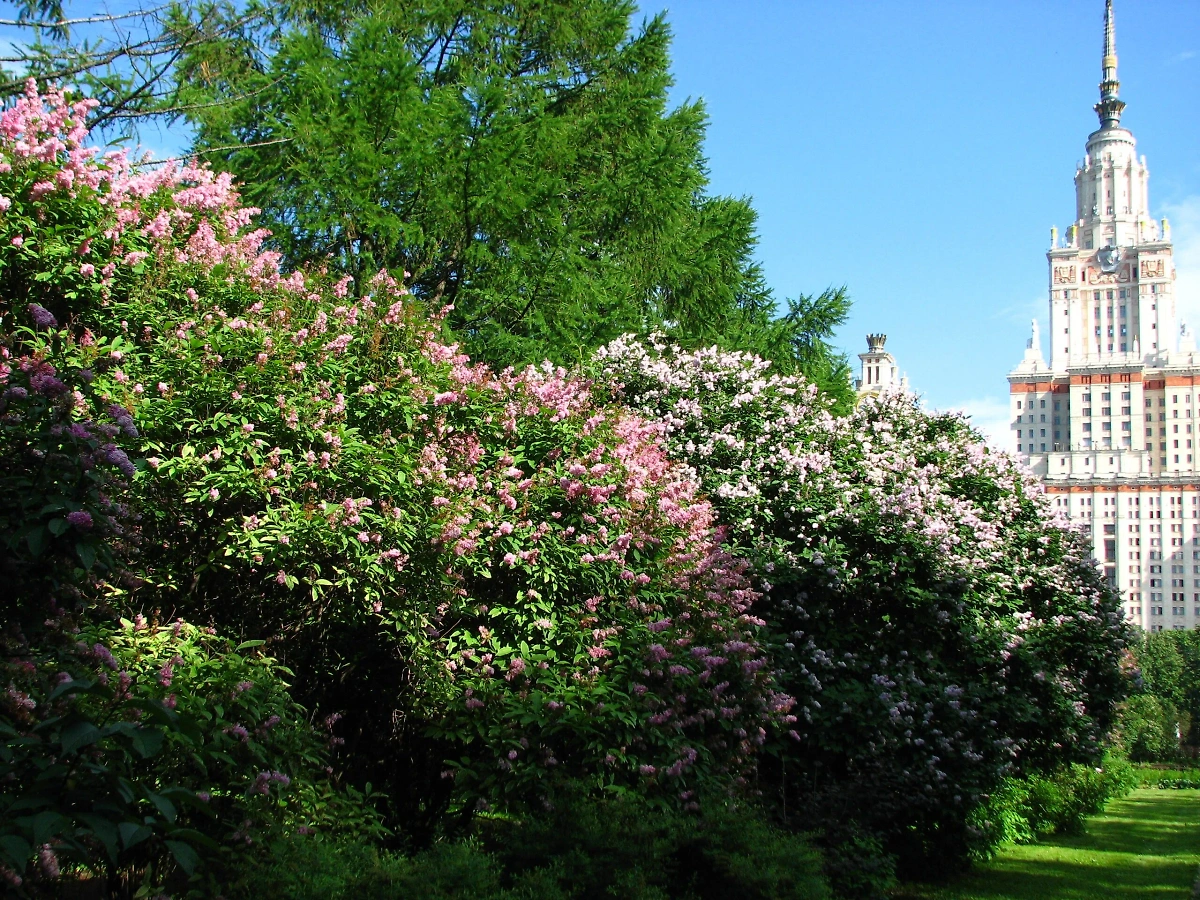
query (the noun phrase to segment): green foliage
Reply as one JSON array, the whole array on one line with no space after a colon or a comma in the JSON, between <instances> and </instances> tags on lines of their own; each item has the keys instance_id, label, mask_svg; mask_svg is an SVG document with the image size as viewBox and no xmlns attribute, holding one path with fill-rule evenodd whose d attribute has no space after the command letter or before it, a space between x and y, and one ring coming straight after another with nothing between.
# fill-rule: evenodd
<instances>
[{"instance_id":1,"label":"green foliage","mask_svg":"<svg viewBox=\"0 0 1200 900\"><path fill-rule=\"evenodd\" d=\"M534 815L485 819L478 839L439 843L413 856L382 854L362 844L290 838L272 845L271 862L250 875L242 896L259 900L287 900L414 897L451 900L467 897L491 900L589 900L618 896L639 900L723 900L733 896L750 900L823 900L831 895L820 873L820 858L804 839L768 826L760 810L715 810L702 818L649 809L631 797L617 800L585 801L577 798Z\"/></svg>"},{"instance_id":2,"label":"green foliage","mask_svg":"<svg viewBox=\"0 0 1200 900\"><path fill-rule=\"evenodd\" d=\"M346 833L343 817L355 818L356 804L334 794L327 783L325 741L304 722L303 713L288 696L278 666L269 658L239 652L232 644L182 622L160 627L125 622L119 629L91 624L74 634L65 621L34 647L11 643L5 647L7 689L0 714L0 861L10 881L24 880L26 888L54 881L60 866L78 865L110 879L123 871L145 884L213 885L219 872L266 838L298 829ZM357 836L379 836L379 823L369 815Z\"/></svg>"},{"instance_id":3,"label":"green foliage","mask_svg":"<svg viewBox=\"0 0 1200 900\"><path fill-rule=\"evenodd\" d=\"M1035 774L1017 778L1006 778L984 803L972 812L970 826L977 837L972 856L978 859L991 858L1005 843L1030 843L1052 834L1076 831L1082 827L1085 818L1102 812L1109 800L1126 796L1137 784L1137 774L1129 762L1119 756L1108 755L1100 768L1073 764L1047 774Z\"/></svg>"},{"instance_id":4,"label":"green foliage","mask_svg":"<svg viewBox=\"0 0 1200 900\"><path fill-rule=\"evenodd\" d=\"M1200 747L1200 629L1145 632L1139 645L1134 647L1134 656L1146 691L1159 700L1163 711L1162 724L1169 731L1174 732L1177 724L1179 732L1175 753L1180 750L1180 744L1193 748ZM1176 722L1169 721L1173 715L1178 717Z\"/></svg>"},{"instance_id":5,"label":"green foliage","mask_svg":"<svg viewBox=\"0 0 1200 900\"><path fill-rule=\"evenodd\" d=\"M770 826L761 810L712 808L700 818L651 810L633 798L603 802L565 802L546 812L520 820L496 820L485 824L484 839L518 884L541 868L548 871L537 880L556 884L562 898L597 898L609 896L706 900L737 896L756 900L828 897L828 891L820 871L820 858L803 838Z\"/></svg>"},{"instance_id":6,"label":"green foliage","mask_svg":"<svg viewBox=\"0 0 1200 900\"><path fill-rule=\"evenodd\" d=\"M1138 762L1162 762L1176 760L1180 754L1180 734L1184 729L1177 711L1170 702L1148 693L1133 696L1122 706L1117 731L1117 739L1131 760Z\"/></svg>"},{"instance_id":7,"label":"green foliage","mask_svg":"<svg viewBox=\"0 0 1200 900\"><path fill-rule=\"evenodd\" d=\"M291 837L272 843L264 863L246 872L244 883L227 895L248 900L392 900L396 898L420 898L424 900L458 900L469 897L478 900L500 900L512 896L501 891L497 862L471 842L441 843L411 858L382 851L365 842L321 840L307 837Z\"/></svg>"},{"instance_id":8,"label":"green foliage","mask_svg":"<svg viewBox=\"0 0 1200 900\"><path fill-rule=\"evenodd\" d=\"M755 214L747 200L709 196L702 146L707 119L701 103L690 101L669 110L669 30L661 14L633 30L634 4L626 0L562 0L518 3L441 0L421 4L278 6L273 20L233 26L226 40L190 49L178 71L178 88L198 133L196 148L235 174L290 264L330 265L364 284L380 267L404 276L407 287L433 308L453 303L448 323L473 356L495 365L580 362L601 344L625 332L664 327L689 344L717 341L799 365L848 402L845 361L827 343L848 307L842 291L800 300L783 320L755 262Z\"/></svg>"},{"instance_id":9,"label":"green foliage","mask_svg":"<svg viewBox=\"0 0 1200 900\"><path fill-rule=\"evenodd\" d=\"M823 837L824 869L836 897L848 900L886 900L897 885L895 857L886 851L883 840L876 834L864 831L851 821L829 827Z\"/></svg>"},{"instance_id":10,"label":"green foliage","mask_svg":"<svg viewBox=\"0 0 1200 900\"><path fill-rule=\"evenodd\" d=\"M1193 765L1181 764L1177 765L1144 764L1134 767L1139 787L1152 787L1168 789L1189 789L1200 788L1200 769Z\"/></svg>"}]
</instances>

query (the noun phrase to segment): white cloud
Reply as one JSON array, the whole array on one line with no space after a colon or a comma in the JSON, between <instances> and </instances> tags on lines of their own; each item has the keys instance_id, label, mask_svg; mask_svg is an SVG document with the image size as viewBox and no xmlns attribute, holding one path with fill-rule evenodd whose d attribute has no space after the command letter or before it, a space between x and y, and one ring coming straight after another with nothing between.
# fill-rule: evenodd
<instances>
[{"instance_id":1,"label":"white cloud","mask_svg":"<svg viewBox=\"0 0 1200 900\"><path fill-rule=\"evenodd\" d=\"M1169 57L1165 61L1165 65L1170 66L1181 63L1196 57L1196 51L1186 50Z\"/></svg>"},{"instance_id":2,"label":"white cloud","mask_svg":"<svg viewBox=\"0 0 1200 900\"><path fill-rule=\"evenodd\" d=\"M1170 220L1176 268L1176 292L1177 310L1181 319L1194 326L1200 326L1200 195L1192 195L1177 203L1164 204L1162 210Z\"/></svg>"},{"instance_id":3,"label":"white cloud","mask_svg":"<svg viewBox=\"0 0 1200 900\"><path fill-rule=\"evenodd\" d=\"M1010 451L1015 450L1015 443L1010 426L1010 408L1008 396L993 395L968 400L950 406L948 410L960 412L969 417L973 425L984 434L990 443L999 448Z\"/></svg>"}]
</instances>

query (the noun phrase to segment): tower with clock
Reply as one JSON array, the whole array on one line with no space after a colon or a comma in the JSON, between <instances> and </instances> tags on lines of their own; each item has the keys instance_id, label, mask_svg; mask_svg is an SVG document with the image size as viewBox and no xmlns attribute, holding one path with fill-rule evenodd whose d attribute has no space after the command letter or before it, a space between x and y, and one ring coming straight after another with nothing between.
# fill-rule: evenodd
<instances>
[{"instance_id":1,"label":"tower with clock","mask_svg":"<svg viewBox=\"0 0 1200 900\"><path fill-rule=\"evenodd\" d=\"M1022 361L1009 375L1012 430L1017 451L1044 482L1055 508L1090 532L1096 557L1109 581L1121 592L1127 616L1148 630L1200 627L1200 446L1200 358L1193 339L1177 322L1174 265L1169 223L1150 216L1147 166L1131 132L1120 124L1125 103L1120 101L1113 2L1106 0L1099 103L1095 105L1100 127L1088 136L1085 155L1075 171L1075 219L1062 235L1052 228L1048 262L1049 319L1047 364L1036 325Z\"/></svg>"}]
</instances>

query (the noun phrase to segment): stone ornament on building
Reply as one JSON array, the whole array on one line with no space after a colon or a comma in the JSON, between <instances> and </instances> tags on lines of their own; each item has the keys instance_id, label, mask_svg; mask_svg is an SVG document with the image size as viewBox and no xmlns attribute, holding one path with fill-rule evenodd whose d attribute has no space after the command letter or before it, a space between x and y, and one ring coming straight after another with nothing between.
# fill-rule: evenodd
<instances>
[{"instance_id":1,"label":"stone ornament on building","mask_svg":"<svg viewBox=\"0 0 1200 900\"><path fill-rule=\"evenodd\" d=\"M1116 272L1107 272L1091 268L1087 269L1087 283L1095 285L1102 284L1129 283L1132 279L1132 275L1129 266L1125 266Z\"/></svg>"},{"instance_id":2,"label":"stone ornament on building","mask_svg":"<svg viewBox=\"0 0 1200 900\"><path fill-rule=\"evenodd\" d=\"M1073 284L1076 280L1076 266L1055 266L1053 269L1053 280L1055 284Z\"/></svg>"},{"instance_id":3,"label":"stone ornament on building","mask_svg":"<svg viewBox=\"0 0 1200 900\"><path fill-rule=\"evenodd\" d=\"M1088 135L1085 157L1075 170L1075 219L1061 244L1054 228L1048 257L1049 281L1048 364L1035 323L1022 360L1009 375L1013 444L1046 486L1053 507L1091 534L1094 556L1109 582L1121 593L1127 617L1149 630L1200 627L1200 355L1194 335L1179 322L1169 221L1150 215L1147 160L1137 154L1134 135L1120 123L1126 105L1120 100L1112 0L1105 5L1098 129Z\"/></svg>"}]
</instances>

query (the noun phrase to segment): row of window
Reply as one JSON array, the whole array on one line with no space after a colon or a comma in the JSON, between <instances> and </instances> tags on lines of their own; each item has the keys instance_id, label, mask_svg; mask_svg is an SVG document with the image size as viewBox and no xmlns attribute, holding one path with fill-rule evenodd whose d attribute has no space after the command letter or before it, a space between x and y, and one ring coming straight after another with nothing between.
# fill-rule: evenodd
<instances>
[{"instance_id":1,"label":"row of window","mask_svg":"<svg viewBox=\"0 0 1200 900\"><path fill-rule=\"evenodd\" d=\"M1026 444L1019 442L1017 446L1018 453L1048 452L1046 442L1038 444L1032 443ZM1102 445L1094 446L1091 438L1085 438L1082 442L1082 449L1088 450L1097 449L1113 449L1110 438L1105 437ZM1193 454L1184 454L1181 461L1181 454L1173 454L1173 464L1185 463L1190 465L1193 461ZM1122 437L1122 449L1131 449L1131 437ZM1168 466L1168 456L1158 458L1158 466L1163 467ZM1147 460L1150 467L1155 467L1155 458L1151 457ZM1055 445L1052 450L1058 451L1066 448ZM1161 449L1167 449L1164 444ZM1085 465L1090 465L1085 459Z\"/></svg>"},{"instance_id":2,"label":"row of window","mask_svg":"<svg viewBox=\"0 0 1200 900\"><path fill-rule=\"evenodd\" d=\"M1026 401L1016 400L1016 409L1034 409L1034 401L1030 399L1024 407L1023 405ZM1112 401L1111 391L1101 392L1100 402L1107 403ZM1081 402L1092 403L1092 395L1090 391L1086 391L1081 396ZM1126 402L1131 401L1131 391L1122 391L1119 400ZM1173 394L1171 398L1172 407L1179 404L1179 394ZM1158 404L1160 408L1166 407L1167 403L1165 396L1158 398ZM1153 398L1146 397L1145 402L1145 407L1150 408L1154 406ZM1057 411L1061 409L1062 400L1055 400L1053 408ZM1200 397L1194 398L1188 395L1184 395L1184 405L1193 399L1200 401ZM1045 409L1047 400L1043 398L1038 401L1040 408ZM1185 406L1185 417L1191 417L1190 409ZM1083 408L1084 415L1090 415L1090 408ZM1122 409L1124 414L1128 414L1130 410L1128 407ZM1179 418L1177 410L1173 417ZM1107 415L1111 413L1106 410L1103 414Z\"/></svg>"},{"instance_id":3,"label":"row of window","mask_svg":"<svg viewBox=\"0 0 1200 900\"><path fill-rule=\"evenodd\" d=\"M1187 607L1175 606L1171 608L1171 616L1183 617L1187 615ZM1160 606L1150 606L1150 615L1155 616L1164 616L1164 607ZM1194 611L1193 615L1200 618L1200 607L1194 607ZM1141 613L1141 607L1137 607L1137 613ZM1133 609L1131 606L1131 613Z\"/></svg>"}]
</instances>

